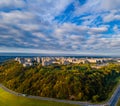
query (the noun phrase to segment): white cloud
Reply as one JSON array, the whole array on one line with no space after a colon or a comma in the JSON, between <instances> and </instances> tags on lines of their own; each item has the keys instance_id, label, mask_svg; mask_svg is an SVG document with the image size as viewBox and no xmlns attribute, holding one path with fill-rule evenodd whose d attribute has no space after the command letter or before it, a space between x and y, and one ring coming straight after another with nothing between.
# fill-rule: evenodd
<instances>
[{"instance_id":1,"label":"white cloud","mask_svg":"<svg viewBox=\"0 0 120 106\"><path fill-rule=\"evenodd\" d=\"M88 35L86 34L96 34L106 32L108 30L108 26L93 27L85 26L77 25L70 23L64 23L64 24L60 26L55 29L55 35L59 37L67 36L76 35L80 35L81 37L81 35L85 37Z\"/></svg>"},{"instance_id":2,"label":"white cloud","mask_svg":"<svg viewBox=\"0 0 120 106\"><path fill-rule=\"evenodd\" d=\"M16 7L17 8L21 8L25 6L25 4L24 0L0 0L0 8L4 8L9 7L7 8L12 8Z\"/></svg>"},{"instance_id":3,"label":"white cloud","mask_svg":"<svg viewBox=\"0 0 120 106\"><path fill-rule=\"evenodd\" d=\"M35 0L29 0L28 3L28 10L39 16L43 18L43 20L46 20L51 22L53 20L55 16L59 15L60 13L66 9L66 7L74 0L39 0L33 1Z\"/></svg>"},{"instance_id":4,"label":"white cloud","mask_svg":"<svg viewBox=\"0 0 120 106\"><path fill-rule=\"evenodd\" d=\"M115 25L113 28L114 32L118 32L119 28L118 29L118 25Z\"/></svg>"},{"instance_id":5,"label":"white cloud","mask_svg":"<svg viewBox=\"0 0 120 106\"><path fill-rule=\"evenodd\" d=\"M113 12L109 13L103 17L103 21L106 22L110 22L116 20L120 20L120 15L114 14L112 13Z\"/></svg>"},{"instance_id":6,"label":"white cloud","mask_svg":"<svg viewBox=\"0 0 120 106\"><path fill-rule=\"evenodd\" d=\"M100 2L100 8L106 10L110 11L111 10L116 9L120 9L120 0L100 0L101 4Z\"/></svg>"},{"instance_id":7,"label":"white cloud","mask_svg":"<svg viewBox=\"0 0 120 106\"><path fill-rule=\"evenodd\" d=\"M40 26L38 24L34 24L28 23L30 24L18 24L18 26L22 29L26 30L24 31L28 31L32 32L40 29Z\"/></svg>"},{"instance_id":8,"label":"white cloud","mask_svg":"<svg viewBox=\"0 0 120 106\"><path fill-rule=\"evenodd\" d=\"M76 9L75 14L77 15L86 14L84 13L89 13L93 15L96 14L100 14L98 15L105 13L103 12L107 12L110 11L108 12L115 10L113 11L117 10L117 12L120 8L119 4L120 6L120 0L87 0L86 4L81 6L76 6Z\"/></svg>"},{"instance_id":9,"label":"white cloud","mask_svg":"<svg viewBox=\"0 0 120 106\"><path fill-rule=\"evenodd\" d=\"M94 33L100 33L105 32L109 29L105 26L101 27L98 27L90 28L90 31Z\"/></svg>"},{"instance_id":10,"label":"white cloud","mask_svg":"<svg viewBox=\"0 0 120 106\"><path fill-rule=\"evenodd\" d=\"M34 19L34 15L29 12L25 12L16 10L16 11L9 12L5 13L6 12L0 12L0 16L2 17L1 20L2 18L2 22L7 23L12 23L10 22L15 23L20 23L24 21L25 23L25 21L29 21L33 19Z\"/></svg>"},{"instance_id":11,"label":"white cloud","mask_svg":"<svg viewBox=\"0 0 120 106\"><path fill-rule=\"evenodd\" d=\"M37 37L41 38L45 38L45 35L39 32L36 32L32 34L35 35Z\"/></svg>"}]
</instances>

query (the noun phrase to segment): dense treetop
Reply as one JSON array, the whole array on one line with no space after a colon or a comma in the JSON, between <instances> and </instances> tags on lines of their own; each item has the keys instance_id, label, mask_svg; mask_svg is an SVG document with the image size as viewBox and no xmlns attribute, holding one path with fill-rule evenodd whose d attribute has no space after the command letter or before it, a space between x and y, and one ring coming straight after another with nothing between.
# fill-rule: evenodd
<instances>
[{"instance_id":1,"label":"dense treetop","mask_svg":"<svg viewBox=\"0 0 120 106\"><path fill-rule=\"evenodd\" d=\"M78 100L85 101L87 100L95 102L98 101L102 101L108 98L109 93L110 93L117 82L120 75L120 65L114 64L110 64L101 68L97 69L95 68L91 68L91 64L78 64L62 65L58 65L44 66L44 67L40 64L35 65L31 67L24 67L20 64L12 60L7 62L0 65L0 82L2 83L9 88L17 92L25 93L25 94L41 96L46 97L50 97L62 99Z\"/></svg>"}]
</instances>

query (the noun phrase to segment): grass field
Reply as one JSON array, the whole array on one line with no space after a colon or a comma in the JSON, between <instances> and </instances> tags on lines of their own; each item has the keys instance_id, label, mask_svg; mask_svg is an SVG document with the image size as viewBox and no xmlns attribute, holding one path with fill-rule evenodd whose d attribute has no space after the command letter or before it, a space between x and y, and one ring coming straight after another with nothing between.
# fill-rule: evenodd
<instances>
[{"instance_id":1,"label":"grass field","mask_svg":"<svg viewBox=\"0 0 120 106\"><path fill-rule=\"evenodd\" d=\"M119 100L116 106L120 106L120 98Z\"/></svg>"},{"instance_id":2,"label":"grass field","mask_svg":"<svg viewBox=\"0 0 120 106\"><path fill-rule=\"evenodd\" d=\"M41 100L31 99L24 97L16 96L5 91L1 88L0 89L0 106L76 106L78 105L74 105L63 103L53 102L49 101L45 101Z\"/></svg>"}]
</instances>

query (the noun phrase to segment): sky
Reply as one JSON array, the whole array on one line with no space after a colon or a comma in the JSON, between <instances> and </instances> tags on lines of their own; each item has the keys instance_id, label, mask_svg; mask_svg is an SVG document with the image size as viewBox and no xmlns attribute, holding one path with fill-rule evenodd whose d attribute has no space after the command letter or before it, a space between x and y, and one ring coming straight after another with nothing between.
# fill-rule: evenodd
<instances>
[{"instance_id":1,"label":"sky","mask_svg":"<svg viewBox=\"0 0 120 106\"><path fill-rule=\"evenodd\" d=\"M93 54L110 55L120 55L120 0L0 0L0 52L4 52L35 53L46 53L77 54L90 54L95 55Z\"/></svg>"}]
</instances>

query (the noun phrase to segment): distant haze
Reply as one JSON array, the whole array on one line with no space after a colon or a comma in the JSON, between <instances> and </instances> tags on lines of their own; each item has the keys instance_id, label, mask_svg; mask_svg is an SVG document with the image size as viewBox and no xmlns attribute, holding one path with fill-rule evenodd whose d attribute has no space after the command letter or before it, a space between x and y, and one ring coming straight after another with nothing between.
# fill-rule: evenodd
<instances>
[{"instance_id":1,"label":"distant haze","mask_svg":"<svg viewBox=\"0 0 120 106\"><path fill-rule=\"evenodd\" d=\"M70 57L68 56L73 57L84 58L88 57L93 58L91 57L95 58L93 57L98 58L102 58L106 57L104 58L115 57L120 57L120 56L112 55L94 55L90 54L92 55L89 55L85 54L87 55L79 54L51 54L47 53L49 54L45 53L0 53L0 56L11 56L15 57L20 56L26 56L24 57L28 56L26 57L33 56L63 56L64 57L65 56Z\"/></svg>"}]
</instances>

